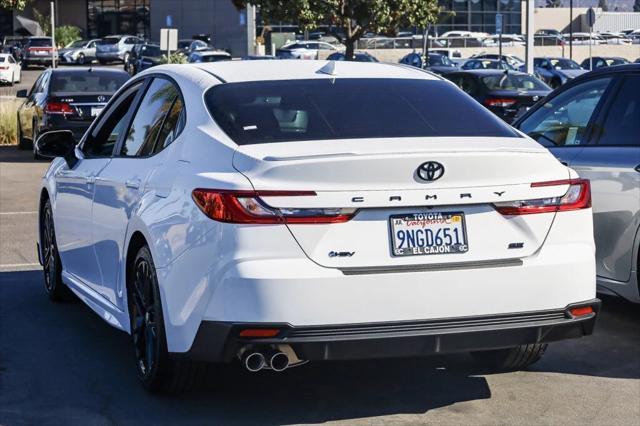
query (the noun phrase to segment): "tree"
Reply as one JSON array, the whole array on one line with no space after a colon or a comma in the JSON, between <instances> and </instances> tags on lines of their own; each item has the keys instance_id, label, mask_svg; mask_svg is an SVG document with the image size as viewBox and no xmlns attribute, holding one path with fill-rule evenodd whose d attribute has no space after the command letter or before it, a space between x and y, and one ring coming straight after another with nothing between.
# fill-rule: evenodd
<instances>
[{"instance_id":1,"label":"tree","mask_svg":"<svg viewBox=\"0 0 640 426\"><path fill-rule=\"evenodd\" d=\"M0 0L0 8L4 8L6 9L20 11L24 9L29 0Z\"/></svg>"},{"instance_id":2,"label":"tree","mask_svg":"<svg viewBox=\"0 0 640 426\"><path fill-rule=\"evenodd\" d=\"M57 45L62 46L66 46L72 42L81 39L81 32L80 28L70 25L64 25L56 27L55 32L55 41Z\"/></svg>"},{"instance_id":3,"label":"tree","mask_svg":"<svg viewBox=\"0 0 640 426\"><path fill-rule=\"evenodd\" d=\"M635 2L633 6L633 11L636 12L640 12L640 0L635 0Z\"/></svg>"},{"instance_id":4,"label":"tree","mask_svg":"<svg viewBox=\"0 0 640 426\"><path fill-rule=\"evenodd\" d=\"M438 0L249 0L231 0L239 8L244 8L249 3L258 7L265 24L280 21L295 23L303 30L312 30L323 24L333 26L340 30L332 34L346 46L345 57L349 60L353 60L355 46L358 40L367 32L379 33L384 32L395 32L400 26L425 28L430 24L437 23L440 11Z\"/></svg>"},{"instance_id":5,"label":"tree","mask_svg":"<svg viewBox=\"0 0 640 426\"><path fill-rule=\"evenodd\" d=\"M600 8L603 12L607 12L608 11L608 7L607 0L598 0L598 8Z\"/></svg>"}]
</instances>

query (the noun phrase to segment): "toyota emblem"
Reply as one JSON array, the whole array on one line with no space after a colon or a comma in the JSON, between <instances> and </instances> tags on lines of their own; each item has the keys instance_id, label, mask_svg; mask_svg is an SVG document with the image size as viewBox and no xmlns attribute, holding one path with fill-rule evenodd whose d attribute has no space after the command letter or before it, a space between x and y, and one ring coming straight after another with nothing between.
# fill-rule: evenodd
<instances>
[{"instance_id":1,"label":"toyota emblem","mask_svg":"<svg viewBox=\"0 0 640 426\"><path fill-rule=\"evenodd\" d=\"M419 178L425 181L433 181L437 180L443 176L444 172L444 167L441 163L433 161L429 161L424 163L419 166L417 170L417 174Z\"/></svg>"}]
</instances>

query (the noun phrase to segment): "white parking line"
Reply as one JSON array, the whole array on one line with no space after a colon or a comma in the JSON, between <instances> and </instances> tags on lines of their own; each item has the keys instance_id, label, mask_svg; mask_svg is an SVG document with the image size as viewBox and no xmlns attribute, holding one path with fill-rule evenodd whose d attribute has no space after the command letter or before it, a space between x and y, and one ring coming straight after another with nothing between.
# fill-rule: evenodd
<instances>
[{"instance_id":1,"label":"white parking line","mask_svg":"<svg viewBox=\"0 0 640 426\"><path fill-rule=\"evenodd\" d=\"M23 263L19 264L0 264L0 268L10 268L27 267L40 266L40 264L38 263Z\"/></svg>"},{"instance_id":2,"label":"white parking line","mask_svg":"<svg viewBox=\"0 0 640 426\"><path fill-rule=\"evenodd\" d=\"M23 212L0 212L0 215L12 215L29 214L36 214L39 212L35 211L27 211Z\"/></svg>"}]
</instances>

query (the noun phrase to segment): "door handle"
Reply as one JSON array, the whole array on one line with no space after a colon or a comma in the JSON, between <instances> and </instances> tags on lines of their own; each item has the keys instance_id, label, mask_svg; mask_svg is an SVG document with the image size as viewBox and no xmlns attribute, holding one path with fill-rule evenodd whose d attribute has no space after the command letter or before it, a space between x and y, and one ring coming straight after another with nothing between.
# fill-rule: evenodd
<instances>
[{"instance_id":1,"label":"door handle","mask_svg":"<svg viewBox=\"0 0 640 426\"><path fill-rule=\"evenodd\" d=\"M141 180L137 179L126 180L125 185L126 187L132 189L139 189L140 185L140 181Z\"/></svg>"}]
</instances>

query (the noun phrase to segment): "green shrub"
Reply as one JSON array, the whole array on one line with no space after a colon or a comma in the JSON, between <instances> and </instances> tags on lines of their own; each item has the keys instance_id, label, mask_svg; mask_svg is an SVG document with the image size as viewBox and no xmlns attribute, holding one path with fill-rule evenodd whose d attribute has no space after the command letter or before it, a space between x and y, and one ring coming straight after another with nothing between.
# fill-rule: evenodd
<instances>
[{"instance_id":1,"label":"green shrub","mask_svg":"<svg viewBox=\"0 0 640 426\"><path fill-rule=\"evenodd\" d=\"M17 111L18 103L17 101L5 100L3 99L0 103L0 145L6 145L17 144Z\"/></svg>"},{"instance_id":2,"label":"green shrub","mask_svg":"<svg viewBox=\"0 0 640 426\"><path fill-rule=\"evenodd\" d=\"M55 31L55 41L57 45L66 46L70 43L75 41L81 39L81 30L77 27L70 25L66 25L57 27Z\"/></svg>"},{"instance_id":3,"label":"green shrub","mask_svg":"<svg viewBox=\"0 0 640 426\"><path fill-rule=\"evenodd\" d=\"M170 55L170 63L173 64L184 64L188 63L187 57L182 53L180 52L172 52ZM162 64L166 64L168 63L166 54L163 54L159 62Z\"/></svg>"}]
</instances>

